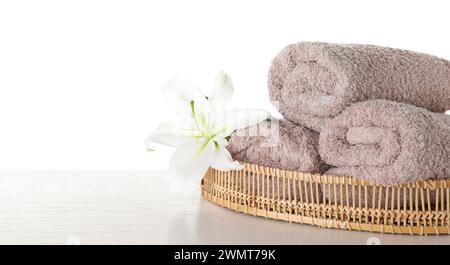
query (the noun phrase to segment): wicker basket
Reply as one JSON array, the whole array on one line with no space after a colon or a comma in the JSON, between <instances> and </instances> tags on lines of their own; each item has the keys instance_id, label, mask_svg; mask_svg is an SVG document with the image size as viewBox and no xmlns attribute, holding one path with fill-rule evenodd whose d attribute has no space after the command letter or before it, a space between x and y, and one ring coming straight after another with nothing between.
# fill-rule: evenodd
<instances>
[{"instance_id":1,"label":"wicker basket","mask_svg":"<svg viewBox=\"0 0 450 265\"><path fill-rule=\"evenodd\" d=\"M422 235L439 234L450 234L450 180L432 180L392 186L373 185L366 181L352 177L312 174L265 167L252 164L245 164L245 169L240 171L220 171L210 168L202 180L202 196L211 202L236 211L262 217L330 228L398 234Z\"/></svg>"}]
</instances>

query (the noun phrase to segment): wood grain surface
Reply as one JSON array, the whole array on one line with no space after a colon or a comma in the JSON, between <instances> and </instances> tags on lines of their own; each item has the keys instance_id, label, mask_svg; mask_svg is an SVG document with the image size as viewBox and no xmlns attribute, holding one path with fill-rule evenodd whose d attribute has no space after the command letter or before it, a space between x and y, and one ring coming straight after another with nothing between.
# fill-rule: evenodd
<instances>
[{"instance_id":1,"label":"wood grain surface","mask_svg":"<svg viewBox=\"0 0 450 265\"><path fill-rule=\"evenodd\" d=\"M394 244L450 244L450 236L406 236L326 229L305 225L293 224L240 214L209 203L201 198L199 190L189 197L169 193L166 172L161 171L3 171L0 174L0 244L365 244L369 243Z\"/></svg>"}]
</instances>

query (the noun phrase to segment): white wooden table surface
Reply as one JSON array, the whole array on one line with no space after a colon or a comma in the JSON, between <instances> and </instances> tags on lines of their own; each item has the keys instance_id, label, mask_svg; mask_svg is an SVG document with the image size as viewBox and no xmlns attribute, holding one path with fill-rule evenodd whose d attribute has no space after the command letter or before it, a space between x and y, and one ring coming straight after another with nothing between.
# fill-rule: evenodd
<instances>
[{"instance_id":1,"label":"white wooden table surface","mask_svg":"<svg viewBox=\"0 0 450 265\"><path fill-rule=\"evenodd\" d=\"M165 171L74 171L34 172L2 171L0 175L0 244L366 244L369 237L377 237L382 244L450 244L450 236L406 236L325 229L306 225L292 224L239 214L212 204L201 198L199 190L192 198L169 196Z\"/></svg>"}]
</instances>

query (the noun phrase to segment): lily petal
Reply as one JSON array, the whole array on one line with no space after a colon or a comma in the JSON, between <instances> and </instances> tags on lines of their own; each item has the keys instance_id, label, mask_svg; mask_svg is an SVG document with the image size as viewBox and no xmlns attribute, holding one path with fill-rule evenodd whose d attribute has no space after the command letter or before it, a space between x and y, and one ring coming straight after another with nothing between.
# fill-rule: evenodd
<instances>
[{"instance_id":1,"label":"lily petal","mask_svg":"<svg viewBox=\"0 0 450 265\"><path fill-rule=\"evenodd\" d=\"M208 100L212 105L214 109L225 109L231 98L234 90L231 78L229 75L222 71L221 71L216 75L215 82L215 83L209 99Z\"/></svg>"},{"instance_id":2,"label":"lily petal","mask_svg":"<svg viewBox=\"0 0 450 265\"><path fill-rule=\"evenodd\" d=\"M221 133L214 138L215 140L220 139L229 135L235 130L245 128L259 123L271 117L271 114L268 112L260 110L246 109L236 109L234 110L225 111L221 112L217 112L212 115L216 129L217 130L221 130Z\"/></svg>"},{"instance_id":3,"label":"lily petal","mask_svg":"<svg viewBox=\"0 0 450 265\"><path fill-rule=\"evenodd\" d=\"M152 143L157 143L174 147L179 147L191 141L192 139L182 134L182 128L175 123L167 122L161 122L157 128L151 134L146 141L146 145L149 149Z\"/></svg>"},{"instance_id":4,"label":"lily petal","mask_svg":"<svg viewBox=\"0 0 450 265\"><path fill-rule=\"evenodd\" d=\"M203 149L201 153L198 153L199 147L199 143L190 143L180 147L176 150L171 159L169 165L169 175L171 180L175 183L180 181L185 184L181 188L186 190L183 192L195 190L195 185L198 185L201 179L207 171L212 161L214 153L214 144L210 141Z\"/></svg>"},{"instance_id":5,"label":"lily petal","mask_svg":"<svg viewBox=\"0 0 450 265\"><path fill-rule=\"evenodd\" d=\"M195 105L201 108L207 108L209 103L206 100L206 98L197 87L194 83L187 78L177 73L166 85L163 86L163 91L165 95L167 100L172 107L175 111L181 118L184 121L188 124L192 124L192 103L195 102Z\"/></svg>"},{"instance_id":6,"label":"lily petal","mask_svg":"<svg viewBox=\"0 0 450 265\"><path fill-rule=\"evenodd\" d=\"M241 170L245 167L237 161L233 161L232 157L229 151L225 148L226 144L227 144L225 139L225 143L219 144L220 147L216 148L214 152L214 158L210 166L216 169L225 171L234 170Z\"/></svg>"},{"instance_id":7,"label":"lily petal","mask_svg":"<svg viewBox=\"0 0 450 265\"><path fill-rule=\"evenodd\" d=\"M206 173L211 163L213 152L214 152L213 143L210 141L199 155L198 152L201 141L196 141L185 145L177 149L177 150L173 155L169 165L169 184L170 192L185 197L191 197L198 188L200 180Z\"/></svg>"}]
</instances>

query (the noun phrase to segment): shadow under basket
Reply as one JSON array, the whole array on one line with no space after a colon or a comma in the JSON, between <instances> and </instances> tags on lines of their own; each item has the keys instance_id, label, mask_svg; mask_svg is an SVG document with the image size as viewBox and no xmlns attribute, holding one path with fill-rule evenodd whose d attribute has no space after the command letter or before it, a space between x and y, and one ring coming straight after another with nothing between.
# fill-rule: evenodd
<instances>
[{"instance_id":1,"label":"shadow under basket","mask_svg":"<svg viewBox=\"0 0 450 265\"><path fill-rule=\"evenodd\" d=\"M240 171L221 171L210 168L202 180L202 194L208 201L239 212L267 218L330 228L398 234L425 235L437 234L450 234L450 180L430 180L390 186L375 185L359 178L329 175L312 174L266 167L252 164L245 164L245 169Z\"/></svg>"}]
</instances>

